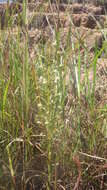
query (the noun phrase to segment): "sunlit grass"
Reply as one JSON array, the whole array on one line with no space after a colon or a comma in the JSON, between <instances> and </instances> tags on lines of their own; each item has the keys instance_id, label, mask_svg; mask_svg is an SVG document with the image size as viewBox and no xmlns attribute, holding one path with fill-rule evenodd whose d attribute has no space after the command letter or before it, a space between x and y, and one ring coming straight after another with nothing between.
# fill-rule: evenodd
<instances>
[{"instance_id":1,"label":"sunlit grass","mask_svg":"<svg viewBox=\"0 0 107 190\"><path fill-rule=\"evenodd\" d=\"M41 42L37 44L37 55L32 60L29 51L29 40L26 16L26 1L23 2L23 26L18 26L17 34L12 34L12 27L0 32L0 62L1 66L0 75L0 162L1 166L0 177L0 186L5 189L45 189L49 190L54 189L73 189L77 183L77 177L82 187L85 188L90 182L96 188L98 188L99 179L97 182L94 177L99 174L100 168L96 169L97 161L99 161L101 167L105 166L107 160L106 155L106 147L107 129L106 125L107 121L107 105L104 105L103 100L97 102L96 93L96 86L101 84L98 83L97 69L98 59L105 50L105 57L107 45L106 42L99 51L97 48L88 68L86 63L89 62L89 53L84 44L84 55L81 55L81 44L75 42L73 39L71 44L70 42L72 34L72 20L67 33L66 32L65 48L62 48L61 43L61 32L64 31L57 28L52 28L54 35L53 41ZM92 80L90 80L90 69L92 72ZM85 77L81 77L83 73Z\"/></svg>"}]
</instances>

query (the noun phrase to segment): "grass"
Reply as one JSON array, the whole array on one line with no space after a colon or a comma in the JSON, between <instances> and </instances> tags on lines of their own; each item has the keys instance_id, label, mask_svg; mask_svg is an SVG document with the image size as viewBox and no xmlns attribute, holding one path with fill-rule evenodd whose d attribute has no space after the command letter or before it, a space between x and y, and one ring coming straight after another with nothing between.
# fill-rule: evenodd
<instances>
[{"instance_id":1,"label":"grass","mask_svg":"<svg viewBox=\"0 0 107 190\"><path fill-rule=\"evenodd\" d=\"M99 57L107 47L105 42L100 50L96 50L89 67L86 66L89 59L89 53L84 45L84 55L81 55L81 44L79 43L75 44L75 41L70 42L72 31L72 20L65 38L65 48L62 47L61 36L63 29L53 28L54 37L53 41L45 43L41 41L41 42L37 44L37 50L35 58L32 60L29 50L29 42L28 29L26 23L26 3L24 0L23 7L23 27L18 26L16 35L10 27L0 31L0 62L1 66L0 75L0 189L8 189L12 190L43 189L51 190L68 189L72 190L80 189L84 190L92 188L97 189L106 189L107 185L106 181L107 177L107 145L106 141L107 135L107 107L103 92L105 91L105 87L100 84L97 73L97 66ZM100 91L102 91L100 100L96 99L100 88ZM92 80L89 79L90 71L92 69ZM84 78L82 81L81 78L84 72ZM84 65L82 64L84 59ZM105 57L107 56L105 52Z\"/></svg>"}]
</instances>

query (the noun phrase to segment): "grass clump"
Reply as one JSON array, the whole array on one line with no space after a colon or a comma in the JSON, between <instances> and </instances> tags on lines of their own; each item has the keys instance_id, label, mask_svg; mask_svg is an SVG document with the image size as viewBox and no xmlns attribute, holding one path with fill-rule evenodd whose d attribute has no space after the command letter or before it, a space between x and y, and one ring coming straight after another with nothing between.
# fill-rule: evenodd
<instances>
[{"instance_id":1,"label":"grass clump","mask_svg":"<svg viewBox=\"0 0 107 190\"><path fill-rule=\"evenodd\" d=\"M0 163L1 167L0 176L0 189L20 189L24 190L37 189L57 190L62 189L90 189L91 187L95 189L106 189L107 185L106 181L107 177L107 152L106 133L107 109L106 102L104 97L106 89L100 82L103 82L98 79L97 67L99 58L106 49L106 42L101 49L95 51L89 67L87 65L90 54L84 45L84 54L81 53L81 46L80 42L76 43L72 40L70 44L72 33L72 22L66 35L64 49L62 46L61 35L64 30L55 27L51 28L54 34L53 41L44 42L42 39L37 45L36 56L32 59L30 52L28 28L26 22L26 6L24 1L23 27L17 27L17 32L15 35L12 28L8 28L0 31L0 62L1 66L0 75ZM103 77L106 75L105 68L104 69ZM103 93L99 94L99 88ZM90 71L92 76L90 81ZM105 57L107 56L105 52Z\"/></svg>"}]
</instances>

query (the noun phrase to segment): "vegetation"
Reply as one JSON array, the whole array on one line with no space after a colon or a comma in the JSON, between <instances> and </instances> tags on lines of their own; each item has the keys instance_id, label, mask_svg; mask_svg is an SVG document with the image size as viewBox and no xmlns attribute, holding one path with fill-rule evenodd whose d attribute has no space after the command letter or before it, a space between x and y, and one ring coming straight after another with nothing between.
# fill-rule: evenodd
<instances>
[{"instance_id":1,"label":"vegetation","mask_svg":"<svg viewBox=\"0 0 107 190\"><path fill-rule=\"evenodd\" d=\"M99 57L104 53L105 58L107 58L107 45L105 40L100 50L96 47L90 64L89 57L89 53L84 43L75 43L74 39L70 44L72 33L72 20L65 37L64 48L61 44L61 34L65 31L57 27L51 28L54 35L53 41L44 42L43 38L37 45L35 58L31 58L31 54L26 13L26 1L23 2L22 22L22 26L14 26L10 27L12 20L7 24L10 26L0 30L0 63L1 67L0 72L0 189L21 190L38 190L43 189L52 190L77 190L75 189L84 190L94 189L96 190L107 189L107 120L106 87L106 83L102 84L97 74L97 66ZM104 68L103 74L106 81L106 68ZM84 50L84 54L81 54L81 45ZM92 72L92 78L90 81L90 69ZM77 36L79 35L76 29Z\"/></svg>"}]
</instances>

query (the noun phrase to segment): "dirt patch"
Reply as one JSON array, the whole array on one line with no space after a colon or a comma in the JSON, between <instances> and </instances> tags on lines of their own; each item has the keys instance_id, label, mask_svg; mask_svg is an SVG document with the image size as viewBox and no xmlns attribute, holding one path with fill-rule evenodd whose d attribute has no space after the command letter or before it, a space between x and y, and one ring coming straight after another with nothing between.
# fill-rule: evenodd
<instances>
[{"instance_id":1,"label":"dirt patch","mask_svg":"<svg viewBox=\"0 0 107 190\"><path fill-rule=\"evenodd\" d=\"M95 29L96 24L95 20L89 15L90 16L84 15L83 14L82 19L81 25L85 27L93 29L94 27Z\"/></svg>"}]
</instances>

